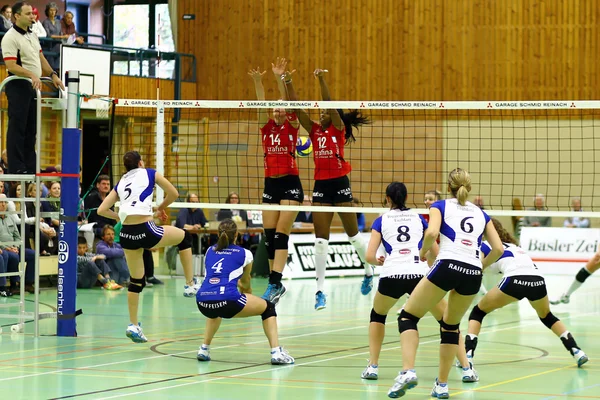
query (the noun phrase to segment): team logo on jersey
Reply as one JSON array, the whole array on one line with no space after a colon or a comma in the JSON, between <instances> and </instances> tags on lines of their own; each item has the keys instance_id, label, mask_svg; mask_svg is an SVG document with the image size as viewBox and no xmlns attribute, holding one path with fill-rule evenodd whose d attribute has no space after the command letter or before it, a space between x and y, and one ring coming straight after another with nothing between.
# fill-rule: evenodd
<instances>
[{"instance_id":1,"label":"team logo on jersey","mask_svg":"<svg viewBox=\"0 0 600 400\"><path fill-rule=\"evenodd\" d=\"M471 241L464 239L460 241L462 242L461 243L467 246L471 246L474 244Z\"/></svg>"},{"instance_id":2,"label":"team logo on jersey","mask_svg":"<svg viewBox=\"0 0 600 400\"><path fill-rule=\"evenodd\" d=\"M324 197L324 194L319 192L313 192L313 197Z\"/></svg>"},{"instance_id":3,"label":"team logo on jersey","mask_svg":"<svg viewBox=\"0 0 600 400\"><path fill-rule=\"evenodd\" d=\"M399 253L403 255L407 255L411 253L411 250L409 249L403 249L399 250Z\"/></svg>"},{"instance_id":4,"label":"team logo on jersey","mask_svg":"<svg viewBox=\"0 0 600 400\"><path fill-rule=\"evenodd\" d=\"M216 284L220 283L220 278L212 277L214 278L210 278L209 281L210 284Z\"/></svg>"},{"instance_id":5,"label":"team logo on jersey","mask_svg":"<svg viewBox=\"0 0 600 400\"><path fill-rule=\"evenodd\" d=\"M272 196L266 193L263 193L263 198L268 199L272 199Z\"/></svg>"}]
</instances>

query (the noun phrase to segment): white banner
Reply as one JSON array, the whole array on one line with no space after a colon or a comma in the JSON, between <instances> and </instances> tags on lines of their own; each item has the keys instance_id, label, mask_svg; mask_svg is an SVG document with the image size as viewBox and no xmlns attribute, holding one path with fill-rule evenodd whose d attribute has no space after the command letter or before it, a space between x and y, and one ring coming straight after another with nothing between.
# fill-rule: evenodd
<instances>
[{"instance_id":1,"label":"white banner","mask_svg":"<svg viewBox=\"0 0 600 400\"><path fill-rule=\"evenodd\" d=\"M598 251L600 238L600 229L585 228L587 229L568 228L524 227L521 232L520 241L521 246L530 256L536 262L570 262L585 263Z\"/></svg>"},{"instance_id":2,"label":"white banner","mask_svg":"<svg viewBox=\"0 0 600 400\"><path fill-rule=\"evenodd\" d=\"M330 277L334 276L360 276L364 275L364 268L353 245L348 240L347 234L330 234L326 276ZM314 234L291 234L288 249L288 261L283 273L283 278L315 278L314 255L314 244L316 238ZM361 233L364 239L368 242L371 233ZM375 273L378 274L380 267L375 267Z\"/></svg>"}]
</instances>

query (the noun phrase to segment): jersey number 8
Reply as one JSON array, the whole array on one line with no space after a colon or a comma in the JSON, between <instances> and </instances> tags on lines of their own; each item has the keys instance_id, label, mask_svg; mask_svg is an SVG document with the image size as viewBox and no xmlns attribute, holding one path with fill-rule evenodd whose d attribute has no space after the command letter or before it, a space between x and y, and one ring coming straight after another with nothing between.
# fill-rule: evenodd
<instances>
[{"instance_id":1,"label":"jersey number 8","mask_svg":"<svg viewBox=\"0 0 600 400\"><path fill-rule=\"evenodd\" d=\"M398 230L399 235L397 237L398 242L405 242L409 241L411 237L408 233L409 231L409 227L407 226L399 226L397 232Z\"/></svg>"}]
</instances>

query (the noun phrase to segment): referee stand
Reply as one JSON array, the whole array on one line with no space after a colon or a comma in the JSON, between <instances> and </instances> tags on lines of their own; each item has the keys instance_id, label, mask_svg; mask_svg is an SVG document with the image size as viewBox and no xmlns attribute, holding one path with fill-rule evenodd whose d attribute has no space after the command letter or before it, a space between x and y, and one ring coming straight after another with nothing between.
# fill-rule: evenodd
<instances>
[{"instance_id":1,"label":"referee stand","mask_svg":"<svg viewBox=\"0 0 600 400\"><path fill-rule=\"evenodd\" d=\"M22 189L20 198L7 198L3 200L21 203L20 211L10 211L0 212L5 215L18 214L21 218L20 228L21 240L13 242L0 242L0 244L7 246L16 246L20 248L20 259L18 271L12 272L0 273L0 277L20 277L20 289L17 302L9 302L5 304L0 304L0 318L8 318L17 320L16 324L11 325L11 332L16 333L24 332L24 323L33 321L35 338L39 336L39 320L46 318L57 318L57 312L39 313L39 258L40 238L39 221L44 217L60 218L62 227L62 216L55 213L42 213L40 205L40 183L45 180L54 180L64 174L54 174L50 177L46 174L38 173L34 174L2 174L2 179L9 182L17 182L21 184ZM36 223L34 231L35 256L34 303L34 312L25 312L25 274L26 264L25 260L26 238L25 231L27 227L25 223L25 205L25 204L32 201L35 205L35 219ZM42 98L41 91L36 89L36 171L40 171L42 113L42 107L51 108L55 110L62 110L63 127L66 121L66 92L59 91L59 98ZM30 78L11 76L0 82L0 93L4 90L7 83L17 80L25 80L31 83ZM26 198L26 184L34 182L37 188L35 198ZM42 84L54 87L51 78L41 78ZM17 307L18 313L11 313L4 310Z\"/></svg>"}]
</instances>

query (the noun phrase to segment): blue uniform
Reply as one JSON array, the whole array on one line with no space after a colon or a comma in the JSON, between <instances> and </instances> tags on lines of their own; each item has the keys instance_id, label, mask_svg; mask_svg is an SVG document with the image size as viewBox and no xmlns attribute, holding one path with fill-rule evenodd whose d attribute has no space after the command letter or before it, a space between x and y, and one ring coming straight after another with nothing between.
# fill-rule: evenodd
<instances>
[{"instance_id":1,"label":"blue uniform","mask_svg":"<svg viewBox=\"0 0 600 400\"><path fill-rule=\"evenodd\" d=\"M243 297L236 286L243 273L244 267L252 262L253 257L251 252L237 245L231 245L226 248L216 252L213 246L208 249L205 260L206 270L206 276L196 296L198 302L217 301L236 301Z\"/></svg>"}]
</instances>

